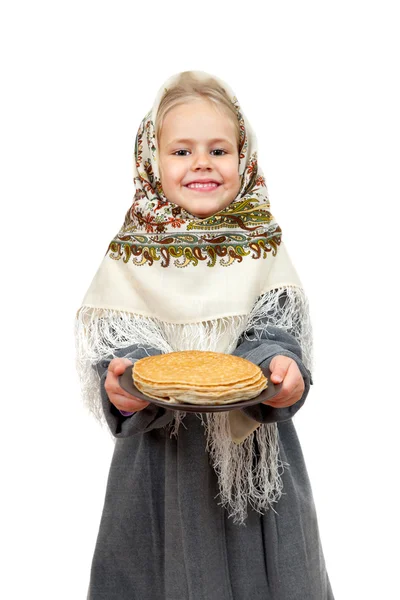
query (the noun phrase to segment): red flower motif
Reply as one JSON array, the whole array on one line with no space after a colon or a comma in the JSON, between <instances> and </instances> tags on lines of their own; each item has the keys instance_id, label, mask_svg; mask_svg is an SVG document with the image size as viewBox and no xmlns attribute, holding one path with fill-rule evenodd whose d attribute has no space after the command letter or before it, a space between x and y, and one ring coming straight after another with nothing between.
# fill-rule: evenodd
<instances>
[{"instance_id":1,"label":"red flower motif","mask_svg":"<svg viewBox=\"0 0 400 600\"><path fill-rule=\"evenodd\" d=\"M263 176L259 176L256 180L255 185L258 186L266 186L265 179Z\"/></svg>"},{"instance_id":2,"label":"red flower motif","mask_svg":"<svg viewBox=\"0 0 400 600\"><path fill-rule=\"evenodd\" d=\"M157 211L164 207L166 204L166 202L160 199L157 200L157 205L154 209L154 211Z\"/></svg>"},{"instance_id":3,"label":"red flower motif","mask_svg":"<svg viewBox=\"0 0 400 600\"><path fill-rule=\"evenodd\" d=\"M177 218L173 218L169 220L169 222L172 226L174 228L179 228L184 224L184 220Z\"/></svg>"},{"instance_id":4,"label":"red flower motif","mask_svg":"<svg viewBox=\"0 0 400 600\"><path fill-rule=\"evenodd\" d=\"M248 165L247 172L250 174L252 174L254 171L256 167L256 163L257 162L253 161Z\"/></svg>"},{"instance_id":5,"label":"red flower motif","mask_svg":"<svg viewBox=\"0 0 400 600\"><path fill-rule=\"evenodd\" d=\"M143 215L138 211L137 210L136 215L136 216L138 220L139 226L145 226L145 231L148 233L154 233L154 227L156 224L154 221L154 217L151 215L147 213L148 214Z\"/></svg>"},{"instance_id":6,"label":"red flower motif","mask_svg":"<svg viewBox=\"0 0 400 600\"><path fill-rule=\"evenodd\" d=\"M155 193L154 189L149 182L142 177L140 177L140 179L142 183L144 189L152 194L156 194Z\"/></svg>"}]
</instances>

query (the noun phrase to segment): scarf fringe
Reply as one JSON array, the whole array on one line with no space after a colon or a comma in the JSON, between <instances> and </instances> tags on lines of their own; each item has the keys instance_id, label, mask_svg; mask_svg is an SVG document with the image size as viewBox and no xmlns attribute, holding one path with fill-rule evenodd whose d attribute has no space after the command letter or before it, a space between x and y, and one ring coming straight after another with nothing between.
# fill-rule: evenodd
<instances>
[{"instance_id":1,"label":"scarf fringe","mask_svg":"<svg viewBox=\"0 0 400 600\"><path fill-rule=\"evenodd\" d=\"M83 305L78 312L75 324L76 366L80 382L83 401L87 408L102 425L106 423L101 403L100 388L100 378L95 367L103 360L109 360L117 356L118 351L136 344L140 346L151 346L158 349L163 353L171 352L172 348L168 343L162 328L162 323L155 319L147 319L140 316L125 312L105 309L96 309Z\"/></svg>"},{"instance_id":2,"label":"scarf fringe","mask_svg":"<svg viewBox=\"0 0 400 600\"><path fill-rule=\"evenodd\" d=\"M248 506L262 514L281 498L283 485L281 476L287 463L283 463L279 457L279 436L276 424L269 424L261 425L239 445L233 442L230 435L229 422L225 413L207 413L200 416L207 435L206 449L209 453L218 479L220 504L225 508L235 524L243 525L247 517Z\"/></svg>"},{"instance_id":3,"label":"scarf fringe","mask_svg":"<svg viewBox=\"0 0 400 600\"><path fill-rule=\"evenodd\" d=\"M263 332L268 331L268 324L284 330L289 333L296 339L300 346L302 351L302 362L312 373L313 369L313 334L310 313L309 302L303 288L295 286L283 286L285 287L270 291L262 295L255 304L249 316L244 335L246 339L252 339L247 333L250 329L258 340L262 337ZM282 301L282 291L285 291L286 298Z\"/></svg>"},{"instance_id":4,"label":"scarf fringe","mask_svg":"<svg viewBox=\"0 0 400 600\"><path fill-rule=\"evenodd\" d=\"M246 326L247 316L228 317L205 322L184 324L167 323L157 319L109 309L97 309L83 305L78 312L75 324L76 364L84 402L88 409L100 423L105 424L99 389L100 379L95 366L105 359L109 360L121 354L121 350L136 345L145 349L150 346L164 353L183 350L207 350L231 353L236 346L239 337Z\"/></svg>"},{"instance_id":5,"label":"scarf fringe","mask_svg":"<svg viewBox=\"0 0 400 600\"><path fill-rule=\"evenodd\" d=\"M282 286L262 294L249 315L223 318L200 323L183 324L173 324L129 313L83 306L78 312L76 323L77 368L80 379L85 404L98 421L104 424L105 420L101 404L99 386L99 376L94 366L104 360L117 356L116 352L133 345L157 348L163 353L181 350L206 350L230 353L234 350L241 335L248 339L260 339L270 325L281 328L293 335L300 345L305 366L313 371L312 334L308 301L302 288L297 286ZM206 438L206 449L218 478L220 503L237 524L244 524L249 506L261 514L278 501L282 494L283 485L281 477L286 466L279 458L279 435L276 423L262 424L239 445L231 440L228 412L222 413L196 413L204 426ZM178 435L179 428L187 413L183 411L175 411L173 420L169 425L171 437ZM282 307L282 291L286 291L286 299Z\"/></svg>"}]
</instances>

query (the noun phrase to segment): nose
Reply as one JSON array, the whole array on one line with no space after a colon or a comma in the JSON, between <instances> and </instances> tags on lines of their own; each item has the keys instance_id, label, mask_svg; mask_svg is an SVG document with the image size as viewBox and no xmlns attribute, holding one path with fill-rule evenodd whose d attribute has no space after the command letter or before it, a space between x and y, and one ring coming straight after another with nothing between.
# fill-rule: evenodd
<instances>
[{"instance_id":1,"label":"nose","mask_svg":"<svg viewBox=\"0 0 400 600\"><path fill-rule=\"evenodd\" d=\"M205 152L199 152L192 156L194 157L194 158L192 166L192 169L196 171L196 170L203 169L212 168L210 156L208 152L204 151Z\"/></svg>"}]
</instances>

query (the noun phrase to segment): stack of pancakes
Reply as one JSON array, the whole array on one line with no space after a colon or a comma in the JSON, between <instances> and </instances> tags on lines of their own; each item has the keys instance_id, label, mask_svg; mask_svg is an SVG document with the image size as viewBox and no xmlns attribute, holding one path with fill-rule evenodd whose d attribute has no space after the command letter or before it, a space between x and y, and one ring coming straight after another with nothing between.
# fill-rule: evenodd
<instances>
[{"instance_id":1,"label":"stack of pancakes","mask_svg":"<svg viewBox=\"0 0 400 600\"><path fill-rule=\"evenodd\" d=\"M147 357L139 360L134 364L132 372L134 384L139 391L152 398L172 403L184 403L204 405L221 405L251 399L259 395L268 386L268 381L258 366L245 359L227 354L205 351L182 351Z\"/></svg>"}]
</instances>

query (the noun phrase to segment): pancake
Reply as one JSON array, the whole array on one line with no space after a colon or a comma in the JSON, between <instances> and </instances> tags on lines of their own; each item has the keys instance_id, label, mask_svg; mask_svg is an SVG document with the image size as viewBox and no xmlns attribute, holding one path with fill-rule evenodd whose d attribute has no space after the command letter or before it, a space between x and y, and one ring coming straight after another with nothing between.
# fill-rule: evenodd
<instances>
[{"instance_id":1,"label":"pancake","mask_svg":"<svg viewBox=\"0 0 400 600\"><path fill-rule=\"evenodd\" d=\"M149 397L171 403L181 403L214 405L233 403L253 398L260 394L268 385L268 381L258 366L245 359L228 354L204 351L182 351L148 357L141 359L134 364L132 371L133 381L138 390Z\"/></svg>"}]
</instances>

